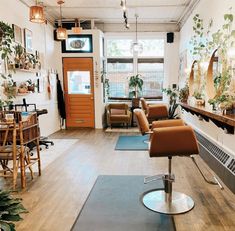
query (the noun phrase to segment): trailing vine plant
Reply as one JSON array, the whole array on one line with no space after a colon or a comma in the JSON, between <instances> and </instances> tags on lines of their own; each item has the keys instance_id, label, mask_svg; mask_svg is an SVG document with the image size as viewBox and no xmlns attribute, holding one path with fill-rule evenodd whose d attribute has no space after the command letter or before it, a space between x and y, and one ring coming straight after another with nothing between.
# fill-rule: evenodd
<instances>
[{"instance_id":1,"label":"trailing vine plant","mask_svg":"<svg viewBox=\"0 0 235 231\"><path fill-rule=\"evenodd\" d=\"M1 59L6 60L4 59L9 60L12 53L13 52L12 47L13 40L14 36L14 32L12 27L8 24L3 22L4 21L0 21L0 51Z\"/></svg>"},{"instance_id":2,"label":"trailing vine plant","mask_svg":"<svg viewBox=\"0 0 235 231\"><path fill-rule=\"evenodd\" d=\"M231 68L228 62L228 50L235 45L235 30L232 30L232 26L234 19L233 14L229 13L224 15L224 23L220 29L213 33L211 33L211 29L213 24L212 18L209 23L206 32L203 24L203 19L201 19L197 13L192 20L194 21L193 28L194 34L191 39L190 42L191 47L190 52L193 58L199 62L207 61L209 57L208 56L214 51L212 50L218 49L218 54L220 62L222 67L218 76L214 79L216 91L216 94L214 98L209 100L209 103L213 104L216 102L220 103L226 101L229 97L225 96L226 91L228 90L231 77ZM204 91L203 90L203 86L197 90L200 92ZM203 73L199 73L201 78L203 77ZM202 80L203 85L207 83Z\"/></svg>"}]
</instances>

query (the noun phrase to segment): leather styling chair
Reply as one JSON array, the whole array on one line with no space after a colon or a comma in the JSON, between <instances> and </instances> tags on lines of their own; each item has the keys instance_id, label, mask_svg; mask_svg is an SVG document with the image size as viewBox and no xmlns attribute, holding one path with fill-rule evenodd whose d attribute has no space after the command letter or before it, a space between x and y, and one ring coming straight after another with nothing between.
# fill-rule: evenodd
<instances>
[{"instance_id":1,"label":"leather styling chair","mask_svg":"<svg viewBox=\"0 0 235 231\"><path fill-rule=\"evenodd\" d=\"M134 113L136 117L137 121L138 128L142 135L145 135L150 134L150 137L153 132L152 130L155 128L164 127L182 126L184 125L184 121L181 119L171 119L165 120L153 121L151 125L150 125L144 112L142 109L134 109Z\"/></svg>"},{"instance_id":2,"label":"leather styling chair","mask_svg":"<svg viewBox=\"0 0 235 231\"><path fill-rule=\"evenodd\" d=\"M172 188L172 184L175 180L175 176L172 173L172 157L177 156L189 156L193 154L198 154L199 150L196 138L194 132L192 128L188 126L177 126L173 127L164 127L154 128L151 140L150 145L149 153L150 157L167 157L169 162L168 163L168 173L155 176L147 177L145 179L145 183L155 180L162 179L164 183L164 190L157 190L149 191L144 194L142 198L143 204L149 209L153 211L165 214L177 214L184 213L190 210L194 207L194 202L192 198L182 193L173 191Z\"/></svg>"},{"instance_id":3,"label":"leather styling chair","mask_svg":"<svg viewBox=\"0 0 235 231\"><path fill-rule=\"evenodd\" d=\"M140 99L142 109L143 109L149 122L151 122L155 120L163 119L167 119L168 117L168 109L166 105L162 104L147 104L146 100L143 98Z\"/></svg>"}]
</instances>

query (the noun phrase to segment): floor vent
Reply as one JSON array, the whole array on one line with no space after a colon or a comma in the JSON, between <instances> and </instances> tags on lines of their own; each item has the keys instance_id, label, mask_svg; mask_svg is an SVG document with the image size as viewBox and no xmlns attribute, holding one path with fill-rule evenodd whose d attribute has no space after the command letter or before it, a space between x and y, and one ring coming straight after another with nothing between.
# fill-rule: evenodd
<instances>
[{"instance_id":1,"label":"floor vent","mask_svg":"<svg viewBox=\"0 0 235 231\"><path fill-rule=\"evenodd\" d=\"M196 132L196 135L199 143L212 155L224 165L225 165L228 160L229 160L230 156L230 155L226 153L218 147L203 136L200 134Z\"/></svg>"},{"instance_id":2,"label":"floor vent","mask_svg":"<svg viewBox=\"0 0 235 231\"><path fill-rule=\"evenodd\" d=\"M228 165L228 167L235 175L235 159L232 159Z\"/></svg>"}]
</instances>

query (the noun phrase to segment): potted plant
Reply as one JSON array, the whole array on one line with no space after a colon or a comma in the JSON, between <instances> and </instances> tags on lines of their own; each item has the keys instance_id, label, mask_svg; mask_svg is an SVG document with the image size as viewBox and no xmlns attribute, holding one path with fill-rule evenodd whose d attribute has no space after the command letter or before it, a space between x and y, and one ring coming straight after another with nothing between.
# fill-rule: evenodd
<instances>
[{"instance_id":1,"label":"potted plant","mask_svg":"<svg viewBox=\"0 0 235 231\"><path fill-rule=\"evenodd\" d=\"M19 44L18 43L15 47L14 45L15 61L15 68L23 68L23 64L22 62L24 59L25 52L23 47Z\"/></svg>"},{"instance_id":2,"label":"potted plant","mask_svg":"<svg viewBox=\"0 0 235 231\"><path fill-rule=\"evenodd\" d=\"M142 91L143 83L143 79L142 79L140 74L136 74L138 75L131 76L129 80L129 89L131 90L129 94L130 97L132 97L132 107L139 107L139 103L138 94L139 93Z\"/></svg>"},{"instance_id":3,"label":"potted plant","mask_svg":"<svg viewBox=\"0 0 235 231\"><path fill-rule=\"evenodd\" d=\"M182 102L187 102L189 94L189 87L187 83L183 88L179 90L179 100Z\"/></svg>"},{"instance_id":4,"label":"potted plant","mask_svg":"<svg viewBox=\"0 0 235 231\"><path fill-rule=\"evenodd\" d=\"M193 95L193 98L194 96L196 100L196 104L199 105L204 105L205 101L202 96L202 93L198 91L195 91Z\"/></svg>"},{"instance_id":5,"label":"potted plant","mask_svg":"<svg viewBox=\"0 0 235 231\"><path fill-rule=\"evenodd\" d=\"M19 198L14 198L11 196L9 191L4 191L0 190L0 229L3 231L15 231L15 224L12 222L16 222L22 220L22 219L20 216L21 213L26 213L28 212L21 203L21 199Z\"/></svg>"},{"instance_id":6,"label":"potted plant","mask_svg":"<svg viewBox=\"0 0 235 231\"><path fill-rule=\"evenodd\" d=\"M33 83L31 79L28 79L26 82L28 91L30 91L34 93L35 91L35 84Z\"/></svg>"},{"instance_id":7,"label":"potted plant","mask_svg":"<svg viewBox=\"0 0 235 231\"><path fill-rule=\"evenodd\" d=\"M18 92L22 94L24 94L28 92L28 87L26 83L24 82L20 84L18 88Z\"/></svg>"}]
</instances>

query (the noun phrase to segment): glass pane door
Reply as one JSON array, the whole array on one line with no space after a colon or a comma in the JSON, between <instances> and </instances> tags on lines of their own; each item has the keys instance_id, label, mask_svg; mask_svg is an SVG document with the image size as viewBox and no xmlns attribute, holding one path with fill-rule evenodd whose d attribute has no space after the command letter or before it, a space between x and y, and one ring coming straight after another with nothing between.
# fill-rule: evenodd
<instances>
[{"instance_id":1,"label":"glass pane door","mask_svg":"<svg viewBox=\"0 0 235 231\"><path fill-rule=\"evenodd\" d=\"M69 71L67 72L68 86L68 94L91 94L91 89L90 76L90 72L88 71Z\"/></svg>"}]
</instances>

